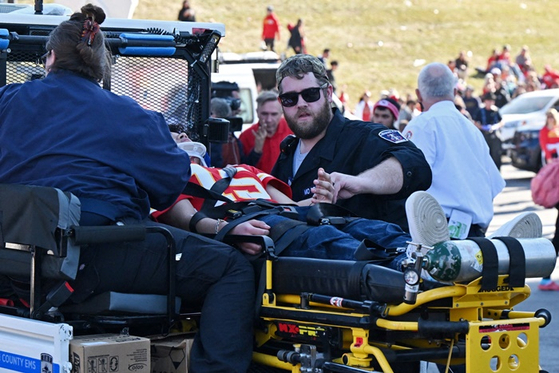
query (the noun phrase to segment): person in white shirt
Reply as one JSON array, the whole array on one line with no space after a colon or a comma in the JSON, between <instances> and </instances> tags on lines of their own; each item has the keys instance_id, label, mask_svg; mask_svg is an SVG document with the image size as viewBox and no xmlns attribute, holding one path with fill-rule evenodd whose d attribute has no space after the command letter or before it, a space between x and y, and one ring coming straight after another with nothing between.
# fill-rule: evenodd
<instances>
[{"instance_id":1,"label":"person in white shirt","mask_svg":"<svg viewBox=\"0 0 559 373\"><path fill-rule=\"evenodd\" d=\"M373 104L370 99L371 99L371 95L370 91L365 91L361 97L361 98L355 109L353 114L360 119L367 122L371 121L373 110Z\"/></svg>"},{"instance_id":2,"label":"person in white shirt","mask_svg":"<svg viewBox=\"0 0 559 373\"><path fill-rule=\"evenodd\" d=\"M441 205L449 222L450 236L454 238L483 237L488 226L493 217L493 199L506 185L490 155L488 146L481 133L474 124L458 111L453 103L456 92L456 78L447 66L441 63L431 63L423 68L418 77L418 86L416 94L424 109L422 114L410 121L403 132L404 136L422 150L432 170L433 178L431 187L427 190Z\"/></svg>"}]
</instances>

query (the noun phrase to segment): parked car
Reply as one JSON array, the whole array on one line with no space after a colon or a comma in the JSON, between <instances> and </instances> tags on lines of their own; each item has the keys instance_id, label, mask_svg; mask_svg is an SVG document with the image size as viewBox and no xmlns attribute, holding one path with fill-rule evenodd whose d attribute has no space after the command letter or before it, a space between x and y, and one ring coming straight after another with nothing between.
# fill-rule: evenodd
<instances>
[{"instance_id":1,"label":"parked car","mask_svg":"<svg viewBox=\"0 0 559 373\"><path fill-rule=\"evenodd\" d=\"M520 169L530 171L536 172L541 168L544 163L542 152L539 142L539 134L542 127L539 123L532 125L525 125L517 129L514 134L512 141L512 147L509 151L512 165Z\"/></svg>"},{"instance_id":2,"label":"parked car","mask_svg":"<svg viewBox=\"0 0 559 373\"><path fill-rule=\"evenodd\" d=\"M551 89L524 93L517 97L502 107L499 111L504 121L504 125L499 131L499 135L503 143L503 150L509 152L512 148L516 146L512 141L516 131L524 127L539 130L544 126L546 119L546 112L551 108L559 109L559 89Z\"/></svg>"}]
</instances>

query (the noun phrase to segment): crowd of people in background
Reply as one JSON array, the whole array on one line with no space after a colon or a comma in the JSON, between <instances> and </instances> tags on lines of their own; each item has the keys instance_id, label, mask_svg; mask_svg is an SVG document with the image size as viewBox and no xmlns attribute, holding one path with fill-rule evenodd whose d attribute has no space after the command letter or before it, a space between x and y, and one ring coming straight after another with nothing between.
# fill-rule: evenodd
<instances>
[{"instance_id":1,"label":"crowd of people in background","mask_svg":"<svg viewBox=\"0 0 559 373\"><path fill-rule=\"evenodd\" d=\"M559 87L559 71L554 70L550 65L545 65L543 74L539 75L534 67L528 45L522 46L517 55L513 57L510 45L506 44L499 48L493 48L484 66L472 68L470 60L471 52L461 50L455 58L448 60L447 65L457 79L456 94L454 102L457 109L481 131L490 149L493 160L499 170L501 166L501 141L497 133L504 124L498 110L516 97L526 92ZM402 95L394 88L383 90L377 96L368 89L364 89L363 93L354 107L349 107L350 100L346 83L338 87L335 73L339 66L339 61L330 58L336 52L325 47L317 57L326 67L329 80L345 111L360 120L385 124L387 128L402 131L411 120L422 112L422 106L413 93ZM262 28L262 49L276 52L277 44L280 40L281 28L280 20L271 5L267 6ZM306 54L305 33L302 19L298 19L295 24L287 24L289 35L286 45L279 58L284 61L287 53ZM471 76L483 77L483 84L479 93L468 81ZM188 0L185 0L181 15L189 8Z\"/></svg>"},{"instance_id":2,"label":"crowd of people in background","mask_svg":"<svg viewBox=\"0 0 559 373\"><path fill-rule=\"evenodd\" d=\"M466 116L474 122L477 113L483 106L483 99L487 93L492 92L495 96L494 105L499 109L514 98L523 93L542 89L559 88L559 70L553 69L551 65L546 64L542 74L538 74L533 64L528 45L523 45L515 57L509 44L505 44L500 48L493 48L484 66L474 67L478 77L483 75L483 84L480 92L475 92L474 88L467 82L473 71L470 61L472 53L462 50L458 52L458 56L448 60L448 66L458 79L456 105ZM276 52L282 61L290 54L307 54L304 21L301 17L295 22L287 23L286 28L288 32L285 45L280 47L282 25L272 5L268 5L262 22L261 49ZM343 86L342 90L337 89L335 73L339 66L339 60L328 60L332 51L328 48L324 48L322 53L318 57L327 67L330 80L333 84L334 91L343 103L347 104L350 99L347 92L347 86ZM347 109L360 119L369 120L372 114L372 106L376 101L369 89L365 88L356 106ZM403 118L399 118L398 123L407 123L410 119L408 107L417 99L411 94L400 96L396 89L390 89L388 94L384 91L380 92L379 100L387 97L397 100L402 110ZM196 21L195 14L188 0L184 0L183 5L179 13L178 20L185 21ZM420 112L420 107L411 110L411 114Z\"/></svg>"}]
</instances>

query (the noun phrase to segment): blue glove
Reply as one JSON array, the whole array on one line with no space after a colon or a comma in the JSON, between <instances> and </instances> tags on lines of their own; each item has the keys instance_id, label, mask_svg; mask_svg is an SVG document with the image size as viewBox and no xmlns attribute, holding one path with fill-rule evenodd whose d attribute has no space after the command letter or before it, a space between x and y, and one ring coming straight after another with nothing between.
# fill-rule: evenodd
<instances>
[{"instance_id":1,"label":"blue glove","mask_svg":"<svg viewBox=\"0 0 559 373\"><path fill-rule=\"evenodd\" d=\"M492 125L490 125L486 124L488 125L482 125L481 128L484 132L485 131L490 132L492 129Z\"/></svg>"}]
</instances>

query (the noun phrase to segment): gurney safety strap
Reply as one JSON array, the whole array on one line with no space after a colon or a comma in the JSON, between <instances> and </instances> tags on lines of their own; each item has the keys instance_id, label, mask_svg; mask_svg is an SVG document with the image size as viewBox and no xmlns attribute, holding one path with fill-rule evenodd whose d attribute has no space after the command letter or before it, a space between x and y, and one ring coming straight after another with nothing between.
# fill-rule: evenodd
<instances>
[{"instance_id":1,"label":"gurney safety strap","mask_svg":"<svg viewBox=\"0 0 559 373\"><path fill-rule=\"evenodd\" d=\"M361 281L363 268L370 262L364 261L357 261L351 268L348 277L348 290L350 290L350 294L347 294L346 298L347 297L351 299L360 299L362 295L361 292Z\"/></svg>"},{"instance_id":2,"label":"gurney safety strap","mask_svg":"<svg viewBox=\"0 0 559 373\"><path fill-rule=\"evenodd\" d=\"M509 253L509 285L514 288L515 287L525 287L526 271L526 263L525 254L521 244L516 238L510 237L495 237L493 238L503 242L507 248Z\"/></svg>"},{"instance_id":3,"label":"gurney safety strap","mask_svg":"<svg viewBox=\"0 0 559 373\"><path fill-rule=\"evenodd\" d=\"M497 251L493 243L488 238L475 237L471 237L467 239L473 241L480 247L483 257L483 263L481 285L480 291L491 291L496 289L498 284L498 260Z\"/></svg>"},{"instance_id":4,"label":"gurney safety strap","mask_svg":"<svg viewBox=\"0 0 559 373\"><path fill-rule=\"evenodd\" d=\"M273 226L270 231L270 236L275 243L275 252L277 256L283 251L298 237L305 231L311 227L306 223L301 221L289 219L290 220L286 219Z\"/></svg>"}]
</instances>

